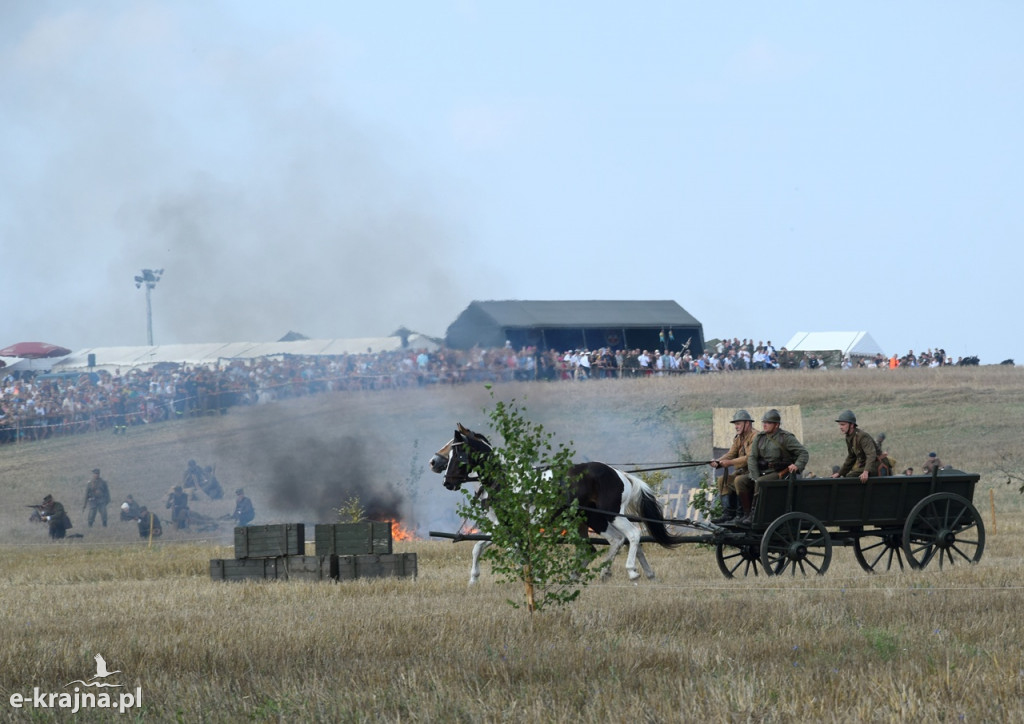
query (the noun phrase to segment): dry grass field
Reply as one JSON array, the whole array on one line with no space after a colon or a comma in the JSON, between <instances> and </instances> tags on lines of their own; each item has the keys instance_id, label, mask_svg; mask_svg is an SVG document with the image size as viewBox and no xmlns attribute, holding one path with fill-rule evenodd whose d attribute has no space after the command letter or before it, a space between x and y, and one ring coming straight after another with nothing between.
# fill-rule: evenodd
<instances>
[{"instance_id":1,"label":"dry grass field","mask_svg":"<svg viewBox=\"0 0 1024 724\"><path fill-rule=\"evenodd\" d=\"M647 552L659 578L631 585L618 561L610 581L592 585L567 608L531 616L504 603L521 592L496 583L485 566L480 585L467 590L469 544L422 540L396 544L397 552L417 552L419 578L330 583L220 583L209 580L209 559L232 557L230 527L204 535L171 530L151 548L113 514L109 528L88 528L80 509L89 469L100 466L117 503L128 492L158 510L190 457L215 464L226 489L245 485L263 522L330 520L328 512L293 506L280 479L297 469L308 485L333 492L349 480L362 490L391 485L405 521L421 531L450 523L458 498L423 468L430 452L447 440L456 420L484 431L489 394L482 387L329 395L133 430L127 436L91 435L0 447L4 507L0 511L0 546L5 564L0 580L0 674L4 720L111 720L119 714L9 706L12 693L69 692L68 682L91 677L99 652L127 690L141 689L143 704L123 715L141 721L609 721L900 722L1024 720L1024 655L1019 611L1024 583L1019 541L1024 534L1024 505L1006 474L1024 475L1024 372L986 366L975 369L785 373L505 386L494 393L521 401L533 417L572 443L582 457L641 462L708 457L712 408L799 404L812 468L823 472L846 453L833 417L850 406L870 433L886 432L895 458L918 467L930 450L961 469L982 474L974 499L989 533L979 565L867 575L849 550L837 548L826 576L724 579L711 549L697 545ZM80 538L51 543L22 507L49 492L66 503ZM196 501L194 507L211 516L230 511L229 501Z\"/></svg>"}]
</instances>

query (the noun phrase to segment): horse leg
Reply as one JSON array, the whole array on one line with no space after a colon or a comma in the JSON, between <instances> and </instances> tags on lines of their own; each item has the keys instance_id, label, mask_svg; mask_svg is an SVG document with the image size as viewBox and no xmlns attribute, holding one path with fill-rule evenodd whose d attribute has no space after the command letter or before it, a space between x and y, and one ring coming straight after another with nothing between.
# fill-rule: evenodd
<instances>
[{"instance_id":1,"label":"horse leg","mask_svg":"<svg viewBox=\"0 0 1024 724\"><path fill-rule=\"evenodd\" d=\"M618 516L613 519L609 531L613 527L629 541L629 548L627 556L626 567L627 573L630 580L636 580L640 575L636 568L636 561L640 544L640 528L622 516Z\"/></svg>"},{"instance_id":2,"label":"horse leg","mask_svg":"<svg viewBox=\"0 0 1024 724\"><path fill-rule=\"evenodd\" d=\"M647 560L642 547L642 543L637 546L636 554L637 559L641 566L647 579L652 580L655 578L655 574L653 570L650 566Z\"/></svg>"},{"instance_id":3,"label":"horse leg","mask_svg":"<svg viewBox=\"0 0 1024 724\"><path fill-rule=\"evenodd\" d=\"M623 536L622 532L613 526L609 526L602 534L608 541L609 545L609 552L606 557L601 561L602 570L601 576L603 580L611 577L612 573L612 562L627 539Z\"/></svg>"},{"instance_id":4,"label":"horse leg","mask_svg":"<svg viewBox=\"0 0 1024 724\"><path fill-rule=\"evenodd\" d=\"M484 551L491 543L490 541L480 540L474 546L472 556L472 560L470 574L469 585L474 585L478 580L480 573L479 561L481 556Z\"/></svg>"}]
</instances>

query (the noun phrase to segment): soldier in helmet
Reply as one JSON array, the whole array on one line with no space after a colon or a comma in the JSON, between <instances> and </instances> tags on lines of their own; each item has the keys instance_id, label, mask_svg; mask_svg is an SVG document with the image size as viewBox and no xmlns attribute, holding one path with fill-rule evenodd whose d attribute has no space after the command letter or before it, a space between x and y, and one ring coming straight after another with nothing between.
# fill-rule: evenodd
<instances>
[{"instance_id":1,"label":"soldier in helmet","mask_svg":"<svg viewBox=\"0 0 1024 724\"><path fill-rule=\"evenodd\" d=\"M87 483L83 511L88 509L88 526L92 527L98 511L103 527L107 527L108 516L107 507L110 502L110 495L108 483L100 475L100 468L92 469L92 479Z\"/></svg>"},{"instance_id":2,"label":"soldier in helmet","mask_svg":"<svg viewBox=\"0 0 1024 724\"><path fill-rule=\"evenodd\" d=\"M755 482L755 498L761 481L777 480L789 475L799 475L806 467L810 454L792 433L780 428L781 416L778 410L773 408L768 410L762 417L762 431L756 434L749 450L747 463L748 474ZM738 521L738 525L750 525L752 518L751 514Z\"/></svg>"},{"instance_id":3,"label":"soldier in helmet","mask_svg":"<svg viewBox=\"0 0 1024 724\"><path fill-rule=\"evenodd\" d=\"M244 489L239 488L235 491L236 497L236 507L231 517L235 520L238 526L246 526L254 519L255 515L254 507L251 501L245 494Z\"/></svg>"},{"instance_id":4,"label":"soldier in helmet","mask_svg":"<svg viewBox=\"0 0 1024 724\"><path fill-rule=\"evenodd\" d=\"M49 494L44 497L40 512L42 521L47 523L50 538L56 540L66 538L66 530L73 527L62 503L54 500L51 494Z\"/></svg>"},{"instance_id":5,"label":"soldier in helmet","mask_svg":"<svg viewBox=\"0 0 1024 724\"><path fill-rule=\"evenodd\" d=\"M840 430L845 438L848 454L838 471L832 474L831 478L850 477L858 477L862 483L867 482L869 476L877 476L879 472L879 465L881 453L873 436L858 427L855 414L850 410L843 410L836 419Z\"/></svg>"},{"instance_id":6,"label":"soldier in helmet","mask_svg":"<svg viewBox=\"0 0 1024 724\"><path fill-rule=\"evenodd\" d=\"M731 422L734 426L736 433L729 451L721 457L709 463L715 469L723 468L725 472L719 482L719 494L723 502L723 515L710 519L713 524L720 524L744 517L750 512L752 497L753 484L748 474L747 465L748 452L756 432L753 427L754 420L747 410L741 409L736 411Z\"/></svg>"},{"instance_id":7,"label":"soldier in helmet","mask_svg":"<svg viewBox=\"0 0 1024 724\"><path fill-rule=\"evenodd\" d=\"M185 529L189 528L190 513L188 505L189 499L188 494L184 492L181 485L176 485L169 494L165 507L171 510L171 521L177 529Z\"/></svg>"}]
</instances>

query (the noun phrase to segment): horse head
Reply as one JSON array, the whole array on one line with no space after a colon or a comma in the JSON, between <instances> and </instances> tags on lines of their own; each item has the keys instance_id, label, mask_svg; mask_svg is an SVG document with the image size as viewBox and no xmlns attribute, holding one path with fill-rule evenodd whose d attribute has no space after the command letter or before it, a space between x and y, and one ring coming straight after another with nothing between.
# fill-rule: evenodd
<instances>
[{"instance_id":1,"label":"horse head","mask_svg":"<svg viewBox=\"0 0 1024 724\"><path fill-rule=\"evenodd\" d=\"M481 457L490 453L493 449L488 439L484 435L471 431L460 423L458 424L451 440L433 455L429 464L433 473L444 473L444 487L450 490L457 490L466 482L478 479L478 474L474 467Z\"/></svg>"}]
</instances>

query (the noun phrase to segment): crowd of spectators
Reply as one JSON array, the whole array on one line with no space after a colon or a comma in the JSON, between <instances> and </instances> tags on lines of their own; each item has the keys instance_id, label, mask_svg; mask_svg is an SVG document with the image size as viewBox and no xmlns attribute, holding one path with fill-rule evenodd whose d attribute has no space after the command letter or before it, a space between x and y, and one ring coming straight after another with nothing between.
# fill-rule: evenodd
<instances>
[{"instance_id":1,"label":"crowd of spectators","mask_svg":"<svg viewBox=\"0 0 1024 724\"><path fill-rule=\"evenodd\" d=\"M43 439L58 435L103 431L125 434L131 427L226 412L232 407L334 391L391 389L422 386L538 380L554 381L717 373L786 368L823 369L852 366L848 358L837 365L818 355L795 354L771 343L737 339L711 342L701 354L691 354L689 350L595 350L541 351L534 348L513 349L508 343L502 348L459 350L410 350L337 356L296 356L224 361L207 365L159 364L148 369L100 370L77 373L42 374L30 372L8 373L0 383L0 443ZM877 368L930 367L953 364L941 349L925 353L861 360L858 365ZM956 364L977 364L977 358L970 358Z\"/></svg>"}]
</instances>

